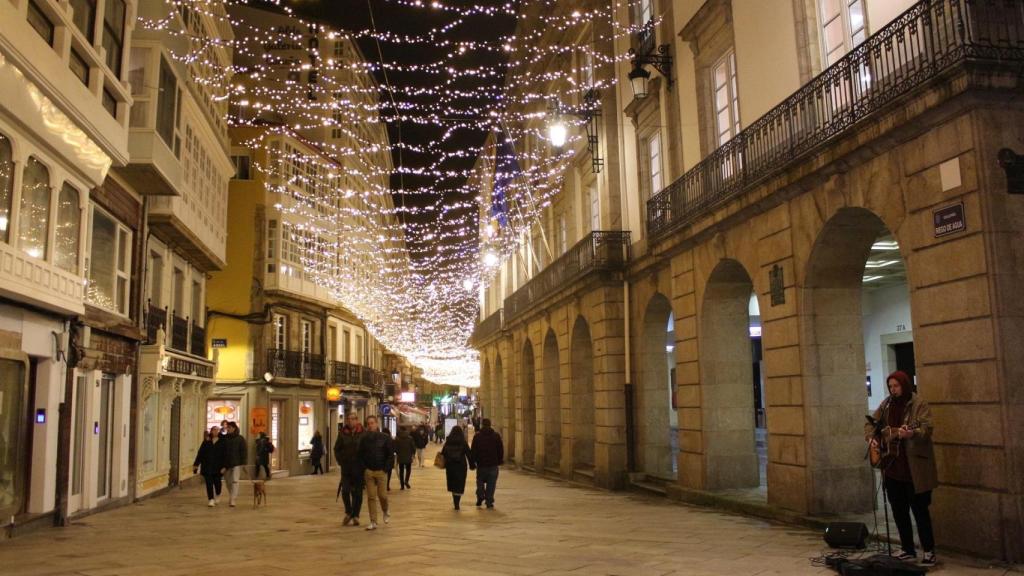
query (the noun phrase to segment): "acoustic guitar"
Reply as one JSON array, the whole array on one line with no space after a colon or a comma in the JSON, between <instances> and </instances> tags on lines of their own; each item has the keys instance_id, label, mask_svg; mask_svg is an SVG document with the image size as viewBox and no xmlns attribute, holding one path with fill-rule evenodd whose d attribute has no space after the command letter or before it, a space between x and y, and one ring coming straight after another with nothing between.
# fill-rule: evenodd
<instances>
[{"instance_id":1,"label":"acoustic guitar","mask_svg":"<svg viewBox=\"0 0 1024 576\"><path fill-rule=\"evenodd\" d=\"M872 416L867 416L868 421L875 427L874 444L869 444L868 455L871 466L875 468L886 469L895 459L899 457L902 443L898 435L900 427L882 427L884 422L875 420ZM909 423L908 430L914 431L920 428L920 422L916 420Z\"/></svg>"}]
</instances>

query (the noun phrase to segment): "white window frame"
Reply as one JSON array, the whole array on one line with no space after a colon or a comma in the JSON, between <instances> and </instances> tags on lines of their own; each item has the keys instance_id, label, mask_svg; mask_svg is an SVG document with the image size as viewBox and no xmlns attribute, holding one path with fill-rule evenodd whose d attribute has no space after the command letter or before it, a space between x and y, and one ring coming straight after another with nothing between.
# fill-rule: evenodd
<instances>
[{"instance_id":1,"label":"white window frame","mask_svg":"<svg viewBox=\"0 0 1024 576\"><path fill-rule=\"evenodd\" d=\"M590 209L590 227L592 232L600 230L600 196L596 182L592 182L587 188L588 201Z\"/></svg>"},{"instance_id":2,"label":"white window frame","mask_svg":"<svg viewBox=\"0 0 1024 576\"><path fill-rule=\"evenodd\" d=\"M302 319L300 321L301 338L300 345L300 350L303 355L307 355L312 354L313 342L313 324L310 320Z\"/></svg>"},{"instance_id":3,"label":"white window frame","mask_svg":"<svg viewBox=\"0 0 1024 576\"><path fill-rule=\"evenodd\" d=\"M867 38L867 13L864 0L816 0L817 4L821 35L821 50L824 66L826 68L837 61ZM834 25L842 26L842 42L830 51L827 41L828 37L828 28ZM832 2L838 5L838 13L825 14L826 4ZM856 11L860 11L859 22L855 22Z\"/></svg>"},{"instance_id":4,"label":"white window frame","mask_svg":"<svg viewBox=\"0 0 1024 576\"><path fill-rule=\"evenodd\" d=\"M712 102L712 112L714 120L716 146L720 147L733 138L740 132L740 122L738 92L738 84L736 70L735 50L731 48L714 64L711 70ZM728 116L728 126L722 126L721 115L724 111ZM720 84L718 80L720 69L725 71L725 82ZM723 93L725 97L725 106L719 105L719 97Z\"/></svg>"},{"instance_id":5,"label":"white window frame","mask_svg":"<svg viewBox=\"0 0 1024 576\"><path fill-rule=\"evenodd\" d=\"M115 223L115 230L114 248L115 252L112 256L114 260L114 292L113 299L114 309L108 308L97 302L89 303L124 317L129 315L132 285L131 274L131 269L134 232L114 216L94 203L90 203L90 210L88 224L88 232L89 244L86 256L85 274L87 281L91 283L92 271L92 251L94 222L97 211ZM121 299L119 290L122 286L120 281L124 281L123 309L118 307L118 303ZM124 253L119 252L123 246ZM122 237L126 238L122 244ZM123 262L124 268L120 267Z\"/></svg>"},{"instance_id":6,"label":"white window frame","mask_svg":"<svg viewBox=\"0 0 1024 576\"><path fill-rule=\"evenodd\" d=\"M287 330L288 320L286 315L274 313L272 317L274 330L274 348L282 351L287 350Z\"/></svg>"},{"instance_id":7,"label":"white window frame","mask_svg":"<svg viewBox=\"0 0 1024 576\"><path fill-rule=\"evenodd\" d=\"M649 198L661 191L664 187L663 174L663 155L661 134L660 131L656 131L646 139L646 144L648 160L649 180Z\"/></svg>"}]
</instances>

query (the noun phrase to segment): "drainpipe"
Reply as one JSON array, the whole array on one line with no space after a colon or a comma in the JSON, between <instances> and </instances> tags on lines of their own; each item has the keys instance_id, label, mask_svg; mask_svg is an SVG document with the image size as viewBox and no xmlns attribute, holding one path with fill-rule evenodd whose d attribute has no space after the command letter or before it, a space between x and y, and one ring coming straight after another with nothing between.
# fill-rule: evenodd
<instances>
[{"instance_id":1,"label":"drainpipe","mask_svg":"<svg viewBox=\"0 0 1024 576\"><path fill-rule=\"evenodd\" d=\"M626 435L627 473L636 471L635 440L635 425L634 392L631 380L631 325L630 302L630 284L627 277L623 281L624 309L624 326L625 382L624 386L625 402L625 415Z\"/></svg>"}]
</instances>

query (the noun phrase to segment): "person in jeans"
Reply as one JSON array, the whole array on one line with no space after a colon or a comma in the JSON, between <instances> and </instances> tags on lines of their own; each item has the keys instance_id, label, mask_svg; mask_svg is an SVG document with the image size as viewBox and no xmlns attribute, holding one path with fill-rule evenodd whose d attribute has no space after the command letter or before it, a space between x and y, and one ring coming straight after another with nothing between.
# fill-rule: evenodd
<instances>
[{"instance_id":1,"label":"person in jeans","mask_svg":"<svg viewBox=\"0 0 1024 576\"><path fill-rule=\"evenodd\" d=\"M472 439L471 456L477 467L476 472L476 506L478 507L485 502L488 509L494 509L494 497L499 468L504 462L504 450L501 436L494 430L490 419L484 418L481 422L481 429Z\"/></svg>"},{"instance_id":2,"label":"person in jeans","mask_svg":"<svg viewBox=\"0 0 1024 576\"><path fill-rule=\"evenodd\" d=\"M358 453L360 461L364 469L364 481L369 494L369 501L370 523L365 530L375 530L378 526L378 507L383 515L383 520L386 525L390 518L386 486L387 477L386 472L394 454L393 444L389 435L380 431L378 421L375 416L368 416L367 421L367 431L360 440Z\"/></svg>"},{"instance_id":3,"label":"person in jeans","mask_svg":"<svg viewBox=\"0 0 1024 576\"><path fill-rule=\"evenodd\" d=\"M193 474L201 471L205 484L209 507L215 506L222 490L221 473L222 466L221 462L222 450L216 445L220 443L220 430L218 426L213 426L205 436L204 440L199 449L193 464Z\"/></svg>"},{"instance_id":4,"label":"person in jeans","mask_svg":"<svg viewBox=\"0 0 1024 576\"><path fill-rule=\"evenodd\" d=\"M364 481L364 470L359 455L359 446L365 430L359 421L359 416L354 413L349 413L346 418L346 423L340 430L334 446L334 452L335 458L341 470L341 482L342 498L345 510L344 526L351 524L358 527L363 497Z\"/></svg>"},{"instance_id":5,"label":"person in jeans","mask_svg":"<svg viewBox=\"0 0 1024 576\"><path fill-rule=\"evenodd\" d=\"M936 565L935 542L929 509L932 491L938 486L937 469L932 441L933 426L929 405L914 394L910 376L901 370L888 375L887 384L890 394L879 406L872 417L881 425L881 437L876 436L874 425L865 425L866 440L875 447L880 441L888 443L887 448L896 455L883 469L884 485L898 530L902 549L895 557L905 561L912 561L917 559L911 519L912 511L924 553L921 564Z\"/></svg>"},{"instance_id":6,"label":"person in jeans","mask_svg":"<svg viewBox=\"0 0 1024 576\"><path fill-rule=\"evenodd\" d=\"M402 491L411 487L409 483L413 458L416 450L416 445L414 440L406 426L401 426L398 431L398 434L394 442L395 450L399 471L399 479Z\"/></svg>"},{"instance_id":7,"label":"person in jeans","mask_svg":"<svg viewBox=\"0 0 1024 576\"><path fill-rule=\"evenodd\" d=\"M239 482L242 469L247 463L247 445L245 439L240 433L239 428L235 422L228 422L229 433L218 443L222 446L222 464L221 474L227 478L229 493L229 507L235 507L237 499Z\"/></svg>"}]
</instances>

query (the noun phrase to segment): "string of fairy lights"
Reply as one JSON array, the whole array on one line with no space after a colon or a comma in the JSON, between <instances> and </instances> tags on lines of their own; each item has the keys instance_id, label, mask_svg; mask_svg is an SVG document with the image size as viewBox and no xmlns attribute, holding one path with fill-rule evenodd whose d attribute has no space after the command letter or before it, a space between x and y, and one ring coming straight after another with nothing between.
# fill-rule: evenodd
<instances>
[{"instance_id":1,"label":"string of fairy lights","mask_svg":"<svg viewBox=\"0 0 1024 576\"><path fill-rule=\"evenodd\" d=\"M446 16L445 24L416 35L372 27L359 30L339 29L303 19L279 1L272 11L243 0L169 0L167 13L158 18L140 18L140 27L183 38L170 57L204 73L194 80L218 102L228 102L228 126L251 129L232 143L254 151L252 167L275 202L271 251L281 274L314 284L362 319L377 340L423 369L428 381L471 387L479 385L479 360L467 342L478 316L480 291L493 281L500 259L518 250L559 189L578 149L586 142L581 120L565 119L576 126L564 147L551 146L544 125L552 102L578 103L589 90L611 88L593 70L617 65L629 56L598 49L638 30L619 23L618 12L633 9L636 0L618 0L587 10L567 10L555 0L517 0L489 6L433 0L381 0L390 9L435 11ZM401 62L363 56L357 45L363 40L411 51L429 45L435 61ZM465 40L464 28L487 18L518 19L515 32L484 40ZM441 136L428 142L388 138L389 123L434 128ZM477 159L473 169L452 168L452 160ZM486 144L461 145L467 132ZM501 198L493 197L489 187L503 181ZM214 32L230 26L232 37ZM403 162L402 157L429 161Z\"/></svg>"}]
</instances>

